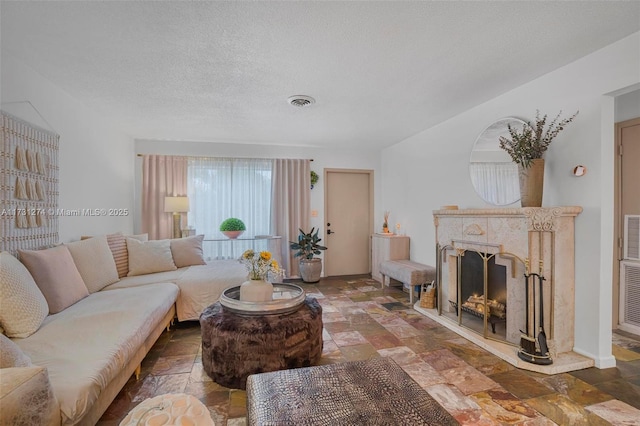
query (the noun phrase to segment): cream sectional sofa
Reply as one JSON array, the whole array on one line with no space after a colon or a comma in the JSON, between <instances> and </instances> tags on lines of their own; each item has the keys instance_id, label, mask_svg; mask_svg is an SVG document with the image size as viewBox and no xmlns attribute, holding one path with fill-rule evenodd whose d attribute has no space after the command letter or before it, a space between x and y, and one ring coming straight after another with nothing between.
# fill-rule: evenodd
<instances>
[{"instance_id":1,"label":"cream sectional sofa","mask_svg":"<svg viewBox=\"0 0 640 426\"><path fill-rule=\"evenodd\" d=\"M6 252L0 254L0 322L4 341L0 374L0 424L95 424L134 372L162 332L177 315L179 320L195 320L205 307L216 301L224 288L241 283L246 279L246 269L236 261L217 261L207 264L201 260L201 236L161 242L136 242L126 239L128 276L123 276L123 256L106 235L46 250L20 252L21 262ZM5 345L13 346L20 362L5 359ZM174 264L170 266L165 247L175 246ZM43 395L49 395L49 402L43 403ZM157 272L144 272L164 268L169 270ZM200 241L200 258L196 255Z\"/></svg>"}]
</instances>

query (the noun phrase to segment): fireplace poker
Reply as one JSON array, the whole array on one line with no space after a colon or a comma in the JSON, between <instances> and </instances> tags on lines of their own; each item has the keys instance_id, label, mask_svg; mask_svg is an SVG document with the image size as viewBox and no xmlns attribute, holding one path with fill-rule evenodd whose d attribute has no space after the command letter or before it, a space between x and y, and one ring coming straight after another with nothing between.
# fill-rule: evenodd
<instances>
[{"instance_id":1,"label":"fireplace poker","mask_svg":"<svg viewBox=\"0 0 640 426\"><path fill-rule=\"evenodd\" d=\"M546 334L544 328L544 313L543 302L544 296L543 287L543 283L545 280L544 276L541 275L542 269L538 277L540 292L540 314L538 340L538 345L542 356L549 356Z\"/></svg>"},{"instance_id":2,"label":"fireplace poker","mask_svg":"<svg viewBox=\"0 0 640 426\"><path fill-rule=\"evenodd\" d=\"M533 331L532 335L521 336L521 348L518 352L518 357L524 361L539 365L551 365L553 362L548 352L548 348L543 323L544 325L543 316L544 312L543 307L543 281L546 279L540 274L534 273L524 274L527 279L527 292L526 296L527 310L527 333L529 322L529 295L528 293L529 279L533 277L532 289L533 297L532 301L533 309L531 310L533 314ZM535 337L536 321L536 300L535 280L537 276L540 288L540 308L539 331L537 339L539 350L536 350L536 341ZM542 263L541 265L540 272L542 272Z\"/></svg>"},{"instance_id":3,"label":"fireplace poker","mask_svg":"<svg viewBox=\"0 0 640 426\"><path fill-rule=\"evenodd\" d=\"M525 258L525 268L526 270L524 275L525 279L525 295L526 317L525 331L521 330L521 340L520 344L521 350L520 352L524 351L528 354L534 354L536 348L535 343L535 339L531 333L530 335L529 319L531 311L529 305L529 287L531 275L529 269L529 260ZM533 325L535 327L535 321ZM535 298L534 301L535 304Z\"/></svg>"}]
</instances>

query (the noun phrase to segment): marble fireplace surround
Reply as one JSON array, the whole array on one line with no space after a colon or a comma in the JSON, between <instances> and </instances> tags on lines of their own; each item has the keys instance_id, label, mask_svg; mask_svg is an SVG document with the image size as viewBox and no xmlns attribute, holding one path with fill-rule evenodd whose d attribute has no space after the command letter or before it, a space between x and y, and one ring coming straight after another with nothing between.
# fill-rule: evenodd
<instances>
[{"instance_id":1,"label":"marble fireplace surround","mask_svg":"<svg viewBox=\"0 0 640 426\"><path fill-rule=\"evenodd\" d=\"M554 363L548 366L535 365L521 360L517 355L518 346L486 338L440 314L437 309L424 309L417 301L415 309L519 368L550 374L555 374L594 366L594 360L573 352L575 315L574 234L575 217L582 212L582 207L566 206L566 207L439 210L433 212L438 247L451 247L442 251L439 268L440 303L443 310L451 309L447 300L450 289L455 288L455 258L460 250L474 250L485 253L508 252L523 260L529 258L532 272L537 272L541 262L548 290L545 298L545 329ZM506 261L507 271L507 339L518 343L519 329L524 327L524 315L509 315L515 306L523 307L524 290L522 285L515 286L516 278L525 273L522 261Z\"/></svg>"}]
</instances>

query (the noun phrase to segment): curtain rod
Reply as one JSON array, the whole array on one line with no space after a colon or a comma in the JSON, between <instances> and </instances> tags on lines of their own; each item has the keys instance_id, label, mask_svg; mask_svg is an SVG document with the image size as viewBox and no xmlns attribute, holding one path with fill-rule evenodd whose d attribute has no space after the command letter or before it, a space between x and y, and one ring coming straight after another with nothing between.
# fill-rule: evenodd
<instances>
[{"instance_id":1,"label":"curtain rod","mask_svg":"<svg viewBox=\"0 0 640 426\"><path fill-rule=\"evenodd\" d=\"M200 157L209 158L252 158L254 157L219 157L199 156L180 156L183 157L191 157L196 158ZM139 153L135 155L138 157L142 157L145 155L159 155L157 154L141 154ZM277 158L262 158L260 159L270 160L275 159ZM313 159L309 159L309 161L313 162L315 160Z\"/></svg>"}]
</instances>

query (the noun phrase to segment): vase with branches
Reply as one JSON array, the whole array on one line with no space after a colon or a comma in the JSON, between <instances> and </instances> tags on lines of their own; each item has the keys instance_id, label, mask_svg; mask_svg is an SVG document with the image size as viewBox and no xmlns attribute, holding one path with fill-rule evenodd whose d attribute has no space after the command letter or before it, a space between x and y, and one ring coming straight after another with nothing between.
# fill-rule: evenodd
<instances>
[{"instance_id":1,"label":"vase with branches","mask_svg":"<svg viewBox=\"0 0 640 426\"><path fill-rule=\"evenodd\" d=\"M551 143L567 124L571 123L580 111L578 111L570 117L560 120L561 112L547 125L547 114L540 118L540 113L537 109L536 114L535 126L528 122L524 124L521 130L508 125L509 138L501 136L499 140L499 145L501 149L505 150L516 164L521 165L525 168L529 168L535 159L541 159Z\"/></svg>"},{"instance_id":2,"label":"vase with branches","mask_svg":"<svg viewBox=\"0 0 640 426\"><path fill-rule=\"evenodd\" d=\"M522 207L541 207L544 179L544 155L551 143L566 126L574 120L579 111L567 118L561 119L562 110L553 120L547 124L547 115L541 116L537 109L535 123L526 122L520 129L508 125L509 137L501 136L499 140L499 146L508 153L513 162L517 164Z\"/></svg>"},{"instance_id":3,"label":"vase with branches","mask_svg":"<svg viewBox=\"0 0 640 426\"><path fill-rule=\"evenodd\" d=\"M383 229L383 233L389 233L388 222L390 211L385 211L383 215L384 216Z\"/></svg>"}]
</instances>

